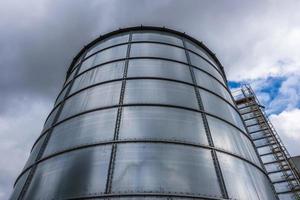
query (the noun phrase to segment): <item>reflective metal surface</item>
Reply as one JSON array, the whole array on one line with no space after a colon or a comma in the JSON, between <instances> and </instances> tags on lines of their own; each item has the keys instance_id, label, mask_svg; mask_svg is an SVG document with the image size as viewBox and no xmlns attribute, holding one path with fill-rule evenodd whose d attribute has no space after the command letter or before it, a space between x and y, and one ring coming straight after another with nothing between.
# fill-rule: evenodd
<instances>
[{"instance_id":1,"label":"reflective metal surface","mask_svg":"<svg viewBox=\"0 0 300 200\"><path fill-rule=\"evenodd\" d=\"M43 131L35 143L28 162L17 180L11 199L41 200L66 199L237 199L271 200L277 199L269 179L263 168L226 84L226 77L218 60L203 44L188 36L168 29L151 27L136 27L107 34L93 42L81 51L72 63L67 75L65 83L47 120Z\"/></svg>"}]
</instances>

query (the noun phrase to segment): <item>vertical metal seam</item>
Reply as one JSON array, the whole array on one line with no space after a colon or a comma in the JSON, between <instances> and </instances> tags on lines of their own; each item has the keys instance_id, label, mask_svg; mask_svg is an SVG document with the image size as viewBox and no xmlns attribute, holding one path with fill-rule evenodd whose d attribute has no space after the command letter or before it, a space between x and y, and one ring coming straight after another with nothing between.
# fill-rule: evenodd
<instances>
[{"instance_id":1,"label":"vertical metal seam","mask_svg":"<svg viewBox=\"0 0 300 200\"><path fill-rule=\"evenodd\" d=\"M258 149L257 150L256 146L248 129L245 121L241 113L239 108L238 108L236 103L236 107L238 111L238 113L241 119L243 125L244 125L246 133L250 136L250 143L251 143L253 148L255 152L259 162L260 162L261 167L266 171L266 169L259 154ZM242 88L242 92L245 97L246 97L246 95L243 90ZM234 101L235 103L237 102L235 101ZM252 113L252 112L253 111L249 112Z\"/></svg>"},{"instance_id":2,"label":"vertical metal seam","mask_svg":"<svg viewBox=\"0 0 300 200\"><path fill-rule=\"evenodd\" d=\"M73 85L75 79L73 78L71 81L62 101L62 102L59 106L58 110L51 124L48 135L46 133L45 139L41 147L40 148L38 153L35 159L35 161L38 161L42 156L46 148L52 134L54 128L53 126L57 121L61 113L64 106L66 97L68 96L71 89ZM39 164L35 164L31 169L19 195L17 199L20 200L22 200L24 197L30 185L33 178L38 165ZM79 65L76 70L74 77L77 75L80 69L83 62L83 60L81 60ZM86 55L87 51L85 51L83 55L84 56Z\"/></svg>"},{"instance_id":3,"label":"vertical metal seam","mask_svg":"<svg viewBox=\"0 0 300 200\"><path fill-rule=\"evenodd\" d=\"M122 82L120 94L119 104L118 108L116 121L115 126L114 136L113 140L118 140L122 114L123 106L122 107L125 93L126 83L126 82L128 67L129 58L130 54L131 44L132 37L132 33L129 33L129 39L127 48L126 57L123 75L122 80L123 78ZM112 147L109 165L108 168L108 172L107 176L105 193L107 194L111 193L112 186L112 182L114 170L116 156L117 150L117 144L113 144Z\"/></svg>"},{"instance_id":4,"label":"vertical metal seam","mask_svg":"<svg viewBox=\"0 0 300 200\"><path fill-rule=\"evenodd\" d=\"M226 187L222 172L220 166L216 152L213 148L211 151L211 153L213 160L214 166L219 184L223 198L229 198ZM197 102L198 100L198 105L200 110L204 110L204 108L201 97L200 93L197 87L197 83L194 72L193 73L193 68L191 67L191 63L187 48L186 49L185 41L183 38L182 40L185 51L186 57L188 62L189 68L191 75L192 80L194 85L195 85L194 88L196 94ZM210 146L214 147L213 139L212 138L208 123L206 116L204 113L201 113L206 134L208 141Z\"/></svg>"}]
</instances>

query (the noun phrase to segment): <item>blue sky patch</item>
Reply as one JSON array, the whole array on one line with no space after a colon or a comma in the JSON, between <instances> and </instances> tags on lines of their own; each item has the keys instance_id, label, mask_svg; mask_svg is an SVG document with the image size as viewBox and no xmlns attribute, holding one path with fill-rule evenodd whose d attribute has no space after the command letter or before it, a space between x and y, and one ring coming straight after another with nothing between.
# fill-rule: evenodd
<instances>
[{"instance_id":1,"label":"blue sky patch","mask_svg":"<svg viewBox=\"0 0 300 200\"><path fill-rule=\"evenodd\" d=\"M241 82L229 81L228 82L229 89L235 89L240 87L241 86Z\"/></svg>"},{"instance_id":2,"label":"blue sky patch","mask_svg":"<svg viewBox=\"0 0 300 200\"><path fill-rule=\"evenodd\" d=\"M277 109L273 109L269 110L269 107L271 103L274 99L278 98L279 92L279 90L282 84L287 78L285 77L274 77L270 76L269 78L263 79L250 80L241 82L233 81L229 81L228 84L230 89L234 91L242 85L246 83L250 84L255 92L261 104L265 107L268 114L280 113L284 110L286 106L284 105L278 105Z\"/></svg>"},{"instance_id":3,"label":"blue sky patch","mask_svg":"<svg viewBox=\"0 0 300 200\"><path fill-rule=\"evenodd\" d=\"M268 77L266 81L265 80L266 84L265 85L264 83L262 88L256 88L254 89L258 92L268 93L269 94L271 98L270 100L272 100L277 96L282 83L282 82L286 80L286 78L284 77Z\"/></svg>"}]
</instances>

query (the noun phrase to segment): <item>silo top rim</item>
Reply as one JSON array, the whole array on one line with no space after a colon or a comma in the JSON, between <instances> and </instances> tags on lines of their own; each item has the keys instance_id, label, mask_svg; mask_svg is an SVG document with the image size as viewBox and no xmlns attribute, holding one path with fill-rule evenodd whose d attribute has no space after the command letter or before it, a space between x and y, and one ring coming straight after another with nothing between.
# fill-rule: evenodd
<instances>
[{"instance_id":1,"label":"silo top rim","mask_svg":"<svg viewBox=\"0 0 300 200\"><path fill-rule=\"evenodd\" d=\"M117 30L110 32L100 36L89 43L81 49L79 53L75 56L67 72L68 75L71 71L72 67L78 58L88 49L100 41L117 34L133 31L141 31L145 30L154 31L158 31L165 32L177 35L186 38L191 41L195 43L201 47L208 53L209 53L211 57L215 60L220 67L224 75L225 75L223 67L214 53L201 42L193 37L192 37L188 35L184 32L180 32L175 30L163 27L149 26L145 26L142 25L138 26L124 28L121 28Z\"/></svg>"}]
</instances>

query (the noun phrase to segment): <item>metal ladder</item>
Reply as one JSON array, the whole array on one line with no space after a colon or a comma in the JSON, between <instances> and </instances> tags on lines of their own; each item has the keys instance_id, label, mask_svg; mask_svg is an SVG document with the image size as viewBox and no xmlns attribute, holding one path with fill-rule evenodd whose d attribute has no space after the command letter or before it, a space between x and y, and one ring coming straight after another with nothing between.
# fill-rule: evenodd
<instances>
[{"instance_id":1,"label":"metal ladder","mask_svg":"<svg viewBox=\"0 0 300 200\"><path fill-rule=\"evenodd\" d=\"M257 140L266 139L266 144L262 146L255 146L258 148L269 146L272 152L266 154L260 155L261 157L269 155L274 155L275 160L270 162L264 163L265 166L274 163L278 163L279 169L274 172L266 170L269 175L273 173L280 172L283 174L281 181L276 181L272 183L274 184L282 182L287 182L289 190L280 192L276 194L292 193L295 200L300 200L300 180L299 175L292 160L290 159L291 157L287 150L283 144L279 136L274 127L268 118L264 110L258 100L250 85L243 85L240 89L242 93L242 98L236 99L237 105L239 100L243 99L243 104L250 108L250 111L246 113L252 113L253 115L252 119L256 119L257 124L246 125L251 138L255 141ZM254 133L261 131L263 136L255 139L250 135ZM251 131L251 126L259 126L259 131ZM240 110L244 108L244 107L238 109ZM242 111L240 115L243 115Z\"/></svg>"}]
</instances>

